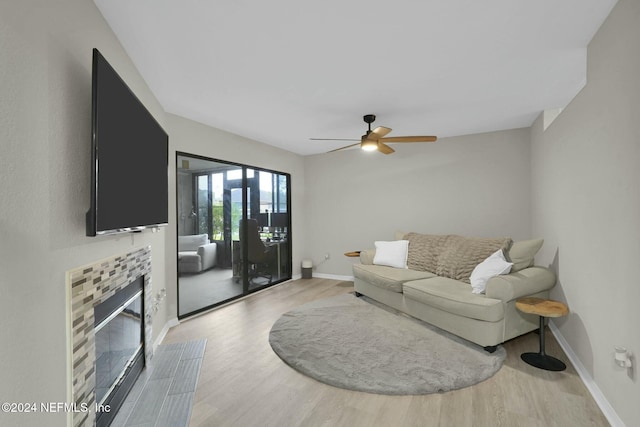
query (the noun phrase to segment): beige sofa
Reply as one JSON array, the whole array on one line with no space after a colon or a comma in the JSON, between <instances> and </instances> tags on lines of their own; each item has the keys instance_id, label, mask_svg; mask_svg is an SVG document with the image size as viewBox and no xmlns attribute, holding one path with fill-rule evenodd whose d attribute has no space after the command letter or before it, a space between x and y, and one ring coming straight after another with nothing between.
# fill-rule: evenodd
<instances>
[{"instance_id":1,"label":"beige sofa","mask_svg":"<svg viewBox=\"0 0 640 427\"><path fill-rule=\"evenodd\" d=\"M543 267L533 266L534 255L542 245L542 239L511 243L511 239L476 239L450 235L442 236L403 233L399 236L409 241L407 262L408 268L397 268L374 264L375 250L363 250L360 255L361 264L353 264L354 282L356 296L362 294L387 305L482 346L489 352L495 351L496 346L510 339L539 328L539 317L519 312L515 307L516 299L527 296L547 298L556 281L554 273ZM490 278L486 283L485 294L474 294L469 280L470 271L497 248L501 248L507 261L513 262L510 273Z\"/></svg>"}]
</instances>

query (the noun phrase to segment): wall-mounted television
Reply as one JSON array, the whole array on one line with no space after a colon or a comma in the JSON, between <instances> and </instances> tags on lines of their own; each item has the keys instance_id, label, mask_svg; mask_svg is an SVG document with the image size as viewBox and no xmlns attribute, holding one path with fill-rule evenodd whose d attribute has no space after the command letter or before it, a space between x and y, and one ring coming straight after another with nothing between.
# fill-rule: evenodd
<instances>
[{"instance_id":1,"label":"wall-mounted television","mask_svg":"<svg viewBox=\"0 0 640 427\"><path fill-rule=\"evenodd\" d=\"M86 223L86 235L92 236L124 232L136 232L146 228L162 226L168 224L168 135L97 49L93 49L92 82L92 133L91 156L91 200Z\"/></svg>"}]
</instances>

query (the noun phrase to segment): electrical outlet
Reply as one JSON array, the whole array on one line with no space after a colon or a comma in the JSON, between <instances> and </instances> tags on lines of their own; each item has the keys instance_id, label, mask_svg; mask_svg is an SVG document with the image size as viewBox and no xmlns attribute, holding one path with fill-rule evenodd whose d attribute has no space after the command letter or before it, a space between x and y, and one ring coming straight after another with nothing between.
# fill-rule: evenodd
<instances>
[{"instance_id":1,"label":"electrical outlet","mask_svg":"<svg viewBox=\"0 0 640 427\"><path fill-rule=\"evenodd\" d=\"M330 258L330 253L326 252L328 253L325 253L324 258L325 256L325 260L329 260Z\"/></svg>"}]
</instances>

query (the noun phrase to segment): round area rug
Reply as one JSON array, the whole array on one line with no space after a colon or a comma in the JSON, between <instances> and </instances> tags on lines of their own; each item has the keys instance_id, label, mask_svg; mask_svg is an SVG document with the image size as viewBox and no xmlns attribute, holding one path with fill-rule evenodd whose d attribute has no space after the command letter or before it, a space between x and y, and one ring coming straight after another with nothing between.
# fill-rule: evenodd
<instances>
[{"instance_id":1,"label":"round area rug","mask_svg":"<svg viewBox=\"0 0 640 427\"><path fill-rule=\"evenodd\" d=\"M346 294L303 305L282 315L273 326L270 332L269 341L276 354L290 366L302 373L326 384L352 390L391 395L415 395L449 391L476 384L490 377L500 369L507 353L501 345L493 354L487 353L483 348L425 323L380 305L365 297L357 298L352 294Z\"/></svg>"}]
</instances>

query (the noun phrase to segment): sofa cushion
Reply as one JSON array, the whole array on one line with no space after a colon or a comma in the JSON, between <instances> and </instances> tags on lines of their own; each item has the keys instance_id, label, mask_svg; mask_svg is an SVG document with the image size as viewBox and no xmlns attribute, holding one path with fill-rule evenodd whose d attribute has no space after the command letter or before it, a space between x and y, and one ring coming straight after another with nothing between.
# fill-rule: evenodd
<instances>
[{"instance_id":1,"label":"sofa cushion","mask_svg":"<svg viewBox=\"0 0 640 427\"><path fill-rule=\"evenodd\" d=\"M374 257L373 264L405 269L407 268L408 240L398 240L396 241L377 241L374 243L376 248Z\"/></svg>"},{"instance_id":2,"label":"sofa cushion","mask_svg":"<svg viewBox=\"0 0 640 427\"><path fill-rule=\"evenodd\" d=\"M431 278L407 282L402 286L405 297L451 313L465 317L486 321L497 322L504 318L504 309L501 300L491 298L481 295L473 294L468 284L448 278L440 277Z\"/></svg>"},{"instance_id":3,"label":"sofa cushion","mask_svg":"<svg viewBox=\"0 0 640 427\"><path fill-rule=\"evenodd\" d=\"M490 278L509 273L513 264L506 261L502 250L498 250L481 263L476 266L471 274L470 279L472 289L472 293L477 294L485 293L486 284Z\"/></svg>"},{"instance_id":4,"label":"sofa cushion","mask_svg":"<svg viewBox=\"0 0 640 427\"><path fill-rule=\"evenodd\" d=\"M403 283L414 280L422 279L430 277L435 277L434 273L404 269L399 269L385 266L373 265L353 264L353 270L354 276L367 282L372 285L394 292L401 293Z\"/></svg>"},{"instance_id":5,"label":"sofa cushion","mask_svg":"<svg viewBox=\"0 0 640 427\"><path fill-rule=\"evenodd\" d=\"M507 250L510 246L512 242L510 238L471 238L452 235L447 241L442 253L439 255L437 267L435 272L438 276L445 277L470 283L470 276L474 268L492 254L498 250Z\"/></svg>"},{"instance_id":6,"label":"sofa cushion","mask_svg":"<svg viewBox=\"0 0 640 427\"><path fill-rule=\"evenodd\" d=\"M433 235L414 233L408 233L404 238L409 241L408 259L407 264L409 269L421 271L426 271L435 273L437 267L439 255L446 245L449 235Z\"/></svg>"},{"instance_id":7,"label":"sofa cushion","mask_svg":"<svg viewBox=\"0 0 640 427\"><path fill-rule=\"evenodd\" d=\"M512 272L517 272L525 268L533 266L535 254L539 251L543 244L544 240L540 238L541 239L536 239L514 242L508 252L505 253L507 260L513 263Z\"/></svg>"},{"instance_id":8,"label":"sofa cushion","mask_svg":"<svg viewBox=\"0 0 640 427\"><path fill-rule=\"evenodd\" d=\"M446 277L470 283L469 278L474 268L493 253L500 249L504 251L508 250L512 242L510 238L472 238L455 235L431 235L415 233L410 233L405 236L409 241L408 268L421 271L428 271L442 277Z\"/></svg>"},{"instance_id":9,"label":"sofa cushion","mask_svg":"<svg viewBox=\"0 0 640 427\"><path fill-rule=\"evenodd\" d=\"M375 249L365 249L367 250L362 250L360 253L360 260L361 264L372 265L375 255Z\"/></svg>"}]
</instances>

